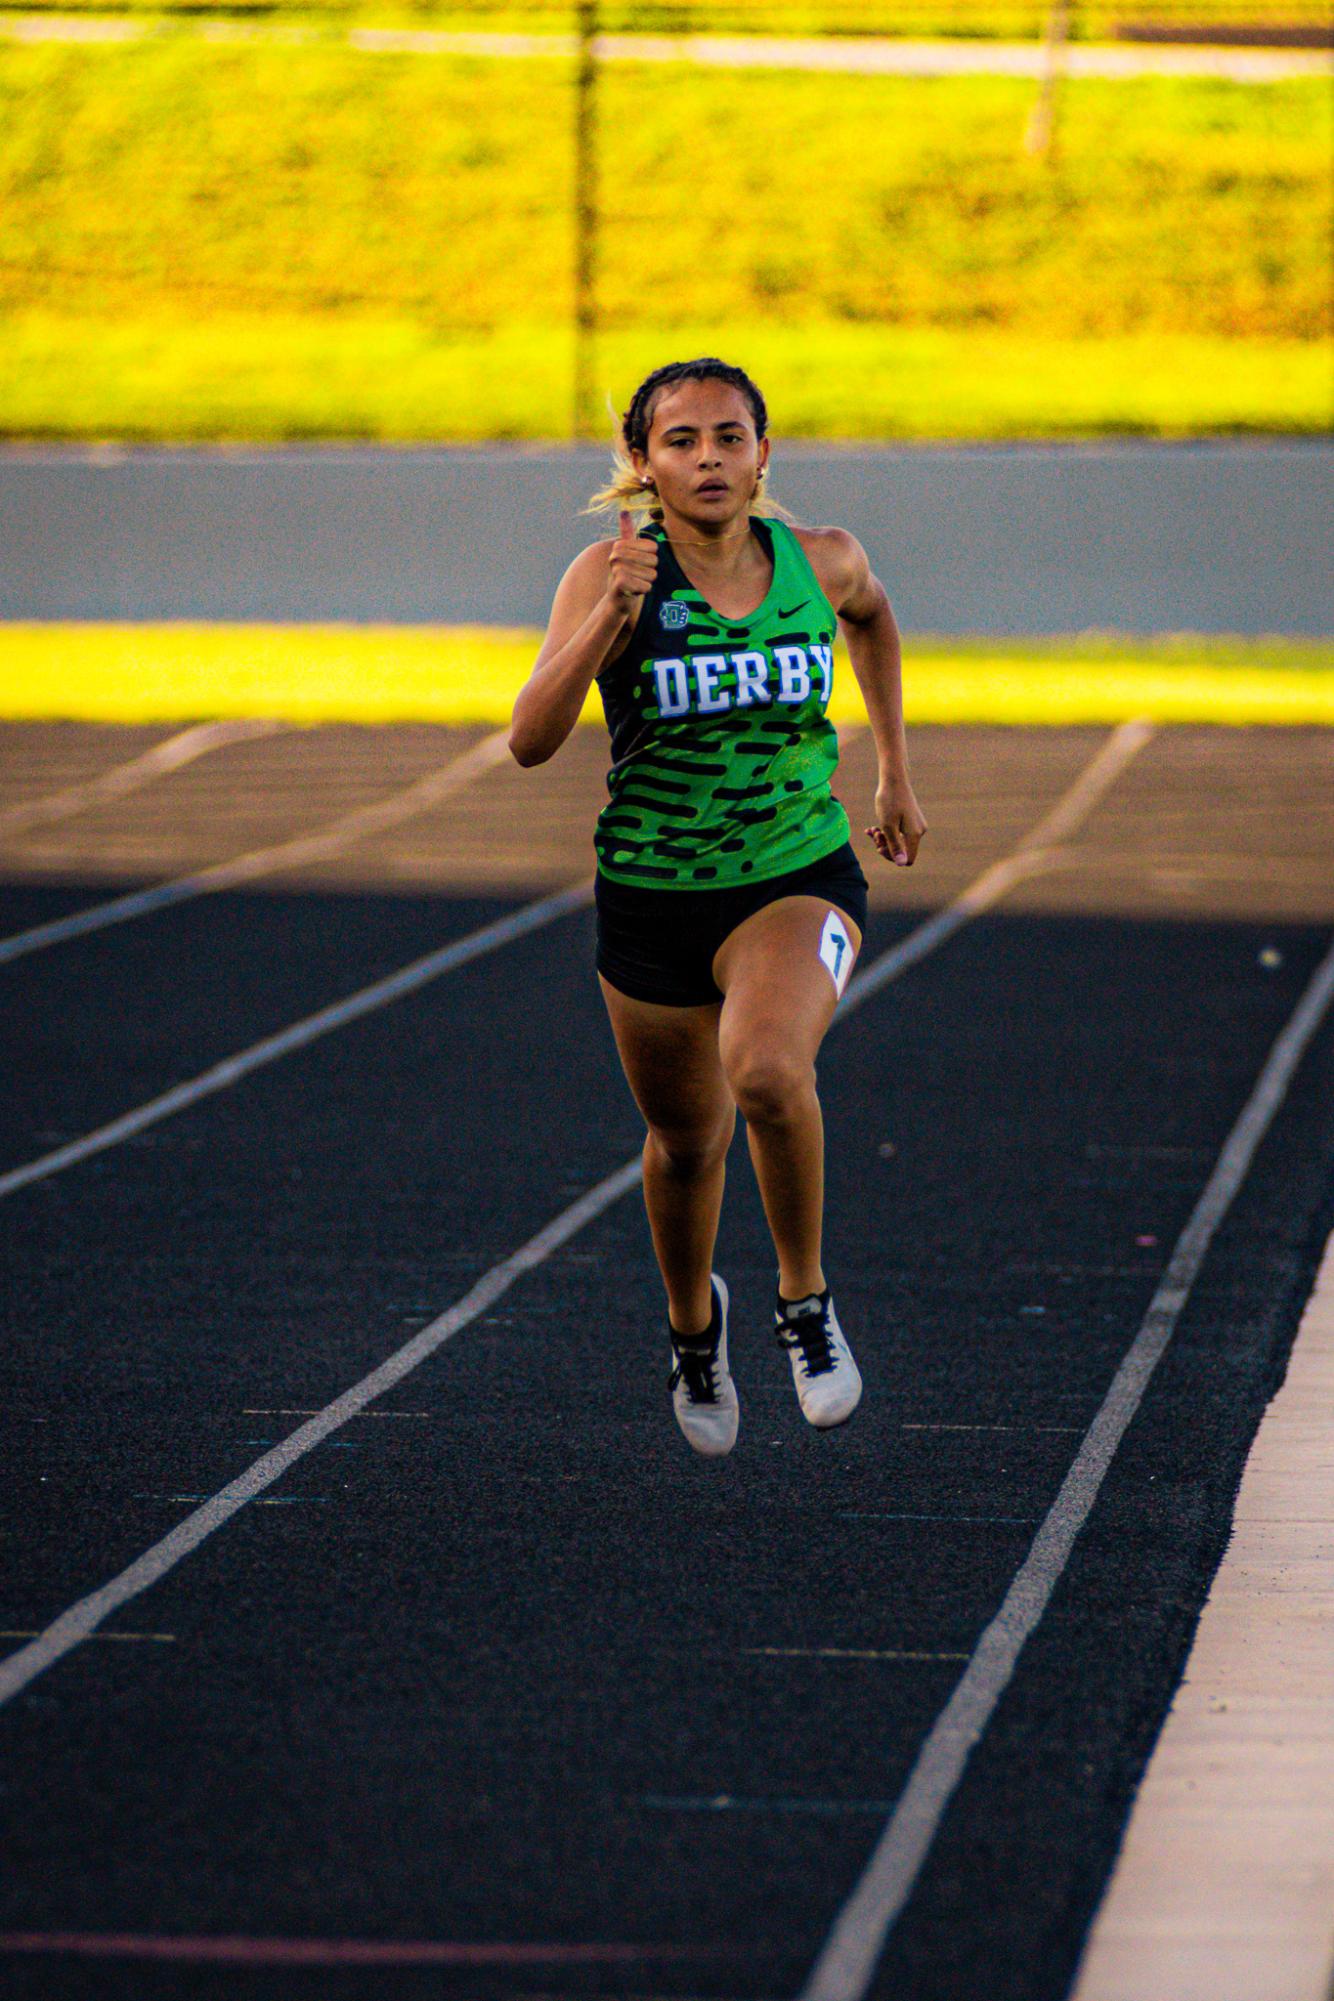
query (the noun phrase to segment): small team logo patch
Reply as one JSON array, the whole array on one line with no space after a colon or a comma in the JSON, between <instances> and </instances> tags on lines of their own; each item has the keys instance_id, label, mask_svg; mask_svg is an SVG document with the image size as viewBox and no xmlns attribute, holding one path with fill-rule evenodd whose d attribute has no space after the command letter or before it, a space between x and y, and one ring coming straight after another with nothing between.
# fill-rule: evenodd
<instances>
[{"instance_id":1,"label":"small team logo patch","mask_svg":"<svg viewBox=\"0 0 1334 2001\"><path fill-rule=\"evenodd\" d=\"M669 630L686 628L689 621L689 606L674 600L667 600L662 603L659 614L660 625Z\"/></svg>"}]
</instances>

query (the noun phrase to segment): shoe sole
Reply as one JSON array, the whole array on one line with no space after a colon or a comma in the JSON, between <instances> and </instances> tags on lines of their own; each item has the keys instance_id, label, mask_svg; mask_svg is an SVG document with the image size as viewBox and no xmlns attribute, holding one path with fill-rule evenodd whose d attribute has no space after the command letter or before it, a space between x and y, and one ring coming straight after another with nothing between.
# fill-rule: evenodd
<instances>
[{"instance_id":1,"label":"shoe sole","mask_svg":"<svg viewBox=\"0 0 1334 2001\"><path fill-rule=\"evenodd\" d=\"M812 1416L803 1411L803 1415L808 1423L814 1428L822 1430L834 1429L846 1423L856 1411L862 1399L862 1392L859 1387L857 1396L851 1405L840 1414L824 1416Z\"/></svg>"}]
</instances>

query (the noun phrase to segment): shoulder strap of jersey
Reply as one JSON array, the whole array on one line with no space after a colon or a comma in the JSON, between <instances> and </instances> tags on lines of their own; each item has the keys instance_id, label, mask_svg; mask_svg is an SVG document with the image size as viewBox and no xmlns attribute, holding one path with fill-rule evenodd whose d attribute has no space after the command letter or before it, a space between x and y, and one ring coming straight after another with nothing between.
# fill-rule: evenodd
<instances>
[{"instance_id":1,"label":"shoulder strap of jersey","mask_svg":"<svg viewBox=\"0 0 1334 2001\"><path fill-rule=\"evenodd\" d=\"M775 566L775 574L781 593L789 576L802 590L813 590L828 608L831 618L837 619L837 614L822 585L799 538L788 524L775 517L770 517L764 524L770 534Z\"/></svg>"}]
</instances>

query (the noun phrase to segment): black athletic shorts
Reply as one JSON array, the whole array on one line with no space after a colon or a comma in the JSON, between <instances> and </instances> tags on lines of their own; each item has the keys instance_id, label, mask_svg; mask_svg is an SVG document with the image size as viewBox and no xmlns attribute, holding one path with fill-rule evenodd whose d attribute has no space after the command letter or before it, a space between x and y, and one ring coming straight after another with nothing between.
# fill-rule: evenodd
<instances>
[{"instance_id":1,"label":"black athletic shorts","mask_svg":"<svg viewBox=\"0 0 1334 2001\"><path fill-rule=\"evenodd\" d=\"M722 996L712 977L713 958L728 935L752 913L785 896L801 894L825 897L865 935L868 883L849 841L833 853L782 875L733 887L666 890L621 883L598 872L596 879L597 969L613 987L630 997L665 1005L691 1006L720 1001Z\"/></svg>"}]
</instances>

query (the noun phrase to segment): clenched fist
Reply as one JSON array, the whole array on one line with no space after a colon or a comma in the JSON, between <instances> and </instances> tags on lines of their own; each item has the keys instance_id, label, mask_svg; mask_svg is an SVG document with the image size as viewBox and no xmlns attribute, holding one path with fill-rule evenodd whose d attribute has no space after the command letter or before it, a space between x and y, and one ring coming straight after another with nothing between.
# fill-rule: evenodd
<instances>
[{"instance_id":1,"label":"clenched fist","mask_svg":"<svg viewBox=\"0 0 1334 2001\"><path fill-rule=\"evenodd\" d=\"M892 861L900 866L910 866L915 861L921 839L928 827L906 775L882 777L875 799L875 823L865 829L881 858Z\"/></svg>"},{"instance_id":2,"label":"clenched fist","mask_svg":"<svg viewBox=\"0 0 1334 2001\"><path fill-rule=\"evenodd\" d=\"M607 580L606 593L617 609L632 619L637 615L639 604L652 588L658 568L658 546L656 542L636 535L633 518L629 511L621 510L619 517L619 534L611 549Z\"/></svg>"}]
</instances>

